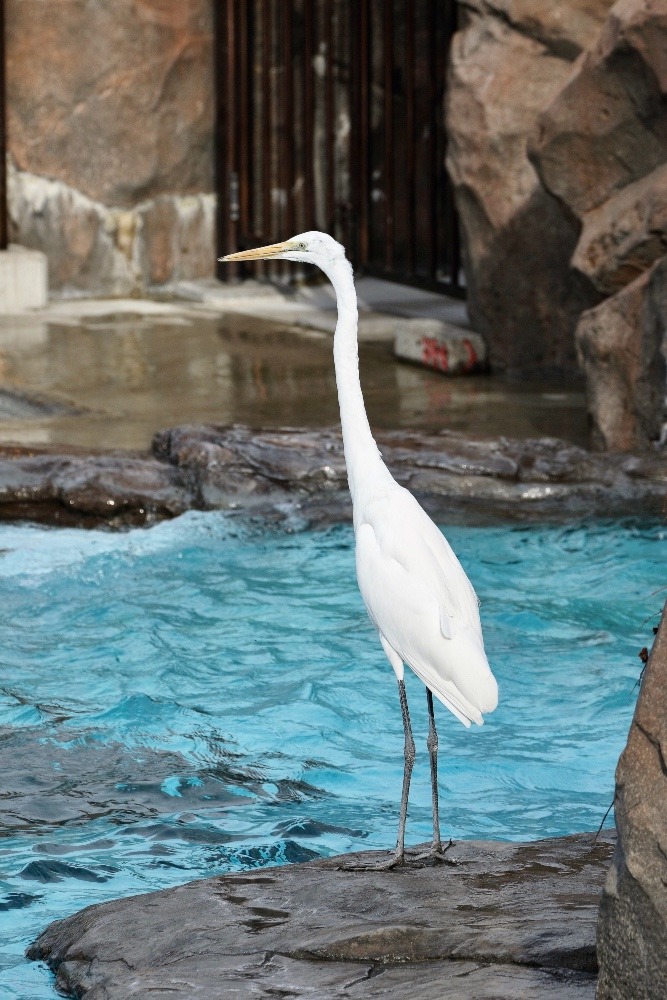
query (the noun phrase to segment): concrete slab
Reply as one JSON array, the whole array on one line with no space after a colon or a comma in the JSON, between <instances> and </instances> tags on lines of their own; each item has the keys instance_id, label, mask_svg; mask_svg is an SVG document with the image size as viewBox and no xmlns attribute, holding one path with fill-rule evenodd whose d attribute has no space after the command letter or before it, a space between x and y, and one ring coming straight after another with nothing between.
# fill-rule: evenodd
<instances>
[{"instance_id":1,"label":"concrete slab","mask_svg":"<svg viewBox=\"0 0 667 1000\"><path fill-rule=\"evenodd\" d=\"M47 299L48 282L47 275L47 258L41 251L27 249L17 245L10 245L8 249L0 252L0 314L20 313L28 309L35 309L45 306Z\"/></svg>"}]
</instances>

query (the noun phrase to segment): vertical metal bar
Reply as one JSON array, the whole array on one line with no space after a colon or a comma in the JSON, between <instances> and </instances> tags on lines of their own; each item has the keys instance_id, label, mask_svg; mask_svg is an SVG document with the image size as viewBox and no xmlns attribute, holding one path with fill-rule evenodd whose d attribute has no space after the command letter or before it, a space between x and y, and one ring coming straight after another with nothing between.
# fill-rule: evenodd
<instances>
[{"instance_id":1,"label":"vertical metal bar","mask_svg":"<svg viewBox=\"0 0 667 1000\"><path fill-rule=\"evenodd\" d=\"M271 43L272 39L271 26L271 0L262 0L261 5L262 54L261 59L262 99L262 153L261 157L262 181L262 239L268 243L273 240L272 225L271 187L273 154L272 143L272 95L271 78L272 72Z\"/></svg>"},{"instance_id":2,"label":"vertical metal bar","mask_svg":"<svg viewBox=\"0 0 667 1000\"><path fill-rule=\"evenodd\" d=\"M352 120L353 138L353 153L351 169L352 201L353 212L357 220L357 266L362 268L368 263L369 253L369 74L369 19L368 0L352 0L352 10L356 15L356 23L351 23L351 50L353 85Z\"/></svg>"},{"instance_id":3,"label":"vertical metal bar","mask_svg":"<svg viewBox=\"0 0 667 1000\"><path fill-rule=\"evenodd\" d=\"M335 216L335 173L334 150L334 105L333 70L333 0L324 0L323 19L323 35L326 51L325 78L325 156L326 162L325 229L334 236Z\"/></svg>"},{"instance_id":4,"label":"vertical metal bar","mask_svg":"<svg viewBox=\"0 0 667 1000\"><path fill-rule=\"evenodd\" d=\"M294 171L294 104L293 81L292 19L293 7L292 0L281 0L283 48L283 128L281 157L282 167L282 185L286 201L283 216L283 225L286 238L294 233L293 175Z\"/></svg>"},{"instance_id":5,"label":"vertical metal bar","mask_svg":"<svg viewBox=\"0 0 667 1000\"><path fill-rule=\"evenodd\" d=\"M384 74L384 151L385 209L385 267L390 271L394 268L394 215L395 211L394 168L394 111L393 88L393 0L384 0L383 48Z\"/></svg>"},{"instance_id":6,"label":"vertical metal bar","mask_svg":"<svg viewBox=\"0 0 667 1000\"><path fill-rule=\"evenodd\" d=\"M235 89L238 94L239 126L238 144L239 148L238 160L239 168L238 188L239 192L239 241L245 244L252 232L252 179L253 171L251 110L252 106L253 84L252 63L250 55L250 39L249 18L252 12L252 4L241 3L238 13L238 27L237 31L238 47L238 78L235 82Z\"/></svg>"},{"instance_id":7,"label":"vertical metal bar","mask_svg":"<svg viewBox=\"0 0 667 1000\"><path fill-rule=\"evenodd\" d=\"M4 0L0 0L0 250L6 250L8 242L7 207L6 149L6 98L5 75L6 48L5 39L5 7Z\"/></svg>"},{"instance_id":8,"label":"vertical metal bar","mask_svg":"<svg viewBox=\"0 0 667 1000\"><path fill-rule=\"evenodd\" d=\"M438 162L438 135L443 129L442 121L444 116L443 98L444 94L444 79L438 75L438 8L439 0L429 0L427 13L428 27L428 113L431 119L428 123L427 142L427 192L428 216L432 221L427 233L421 235L427 243L427 277L434 283L437 279L437 263L439 232L441 221L438 203L438 189L444 173L444 166Z\"/></svg>"},{"instance_id":9,"label":"vertical metal bar","mask_svg":"<svg viewBox=\"0 0 667 1000\"><path fill-rule=\"evenodd\" d=\"M304 205L306 221L306 229L316 228L314 200L314 180L313 169L314 149L313 145L314 135L314 91L313 68L314 10L315 0L304 0L303 71L304 121Z\"/></svg>"},{"instance_id":10,"label":"vertical metal bar","mask_svg":"<svg viewBox=\"0 0 667 1000\"><path fill-rule=\"evenodd\" d=\"M412 275L414 268L414 250L415 230L414 219L415 197L415 140L414 117L415 95L415 65L414 42L415 35L414 14L414 4L412 0L406 4L406 21L405 25L406 41L406 141L407 163L407 203L408 207L407 218L406 269L408 276Z\"/></svg>"},{"instance_id":11,"label":"vertical metal bar","mask_svg":"<svg viewBox=\"0 0 667 1000\"><path fill-rule=\"evenodd\" d=\"M238 236L238 217L234 210L234 200L235 180L238 176L237 165L235 104L234 100L236 68L235 59L235 0L224 0L220 5L214 5L215 17L215 31L217 40L215 68L216 110L216 175L217 205L216 210L217 256L229 253L236 249ZM237 277L239 272L238 265L234 264L218 268L218 276L225 280L231 280Z\"/></svg>"}]
</instances>

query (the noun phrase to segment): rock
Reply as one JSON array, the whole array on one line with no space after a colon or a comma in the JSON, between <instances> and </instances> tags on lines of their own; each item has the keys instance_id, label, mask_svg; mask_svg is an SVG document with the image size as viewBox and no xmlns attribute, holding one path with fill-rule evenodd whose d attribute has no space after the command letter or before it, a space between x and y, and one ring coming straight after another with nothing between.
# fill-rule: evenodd
<instances>
[{"instance_id":1,"label":"rock","mask_svg":"<svg viewBox=\"0 0 667 1000\"><path fill-rule=\"evenodd\" d=\"M294 528L350 520L351 508L339 428L253 431L246 427L186 426L159 433L154 440L154 456L66 454L34 449L0 448L0 519L34 519L57 524L118 527L149 523L193 509L235 509L288 523ZM472 440L447 431L439 434L397 431L377 435L384 457L398 481L412 490L434 517L497 518L518 520L585 515L601 503L609 515L660 512L667 492L667 458L660 455L595 455L556 439L513 441L508 439Z\"/></svg>"},{"instance_id":2,"label":"rock","mask_svg":"<svg viewBox=\"0 0 667 1000\"><path fill-rule=\"evenodd\" d=\"M122 245L117 236L122 230L118 214L59 181L48 180L16 169L10 161L8 173L8 221L12 239L24 246L41 250L47 255L50 289L68 294L79 293L124 295L130 293L138 286L131 259L133 237Z\"/></svg>"},{"instance_id":3,"label":"rock","mask_svg":"<svg viewBox=\"0 0 667 1000\"><path fill-rule=\"evenodd\" d=\"M586 371L592 446L600 450L625 451L646 448L660 437L663 420L665 384L665 360L662 349L667 320L667 256L650 270L597 307L584 313L577 328L576 337L582 365Z\"/></svg>"},{"instance_id":4,"label":"rock","mask_svg":"<svg viewBox=\"0 0 667 1000\"><path fill-rule=\"evenodd\" d=\"M537 0L467 0L466 7L473 7L478 10L486 10L504 22L519 34L534 39L543 45L546 50L563 59L573 61L596 39L602 22L614 0L579 0L575 3L546 5Z\"/></svg>"},{"instance_id":5,"label":"rock","mask_svg":"<svg viewBox=\"0 0 667 1000\"><path fill-rule=\"evenodd\" d=\"M449 375L467 374L477 371L484 371L487 367L487 348L484 340L479 334L440 320L426 319L414 319L410 321L402 321L401 327L394 336L394 353L397 357L417 363Z\"/></svg>"},{"instance_id":6,"label":"rock","mask_svg":"<svg viewBox=\"0 0 667 1000\"><path fill-rule=\"evenodd\" d=\"M617 192L665 164L667 160L667 114L665 100L667 93L667 7L656 0L618 0L611 10L596 44L578 62L571 78L539 116L538 128L531 146L531 157L546 188L579 217L605 202Z\"/></svg>"},{"instance_id":7,"label":"rock","mask_svg":"<svg viewBox=\"0 0 667 1000\"><path fill-rule=\"evenodd\" d=\"M164 196L139 206L134 214L137 221L137 237L135 257L143 289L175 282L214 277L215 264L215 197L211 194L201 194L183 198Z\"/></svg>"},{"instance_id":8,"label":"rock","mask_svg":"<svg viewBox=\"0 0 667 1000\"><path fill-rule=\"evenodd\" d=\"M6 55L8 148L19 170L62 182L93 201L123 209L164 194L182 195L213 191L213 109L212 6L205 0L190 0L185 4L171 4L156 0L132 0L113 6L79 0L69 0L65 16L61 0L43 0L38 4L10 0L6 12Z\"/></svg>"},{"instance_id":9,"label":"rock","mask_svg":"<svg viewBox=\"0 0 667 1000\"><path fill-rule=\"evenodd\" d=\"M662 1000L667 994L667 606L645 671L626 747L620 758L616 774L615 814L618 833L618 842L602 897L598 927L598 952L600 964L599 1000Z\"/></svg>"},{"instance_id":10,"label":"rock","mask_svg":"<svg viewBox=\"0 0 667 1000\"><path fill-rule=\"evenodd\" d=\"M596 967L595 928L599 895L613 848L610 836L581 835L526 844L463 841L449 850L455 866L412 863L395 872L347 871L343 865L387 856L372 852L195 881L173 889L94 906L49 926L29 951L29 958L46 960L57 973L59 989L77 996L122 1000L166 994L175 999L201 995L210 1000L264 996L378 997L415 1000L517 998L524 1000L593 1000Z\"/></svg>"},{"instance_id":11,"label":"rock","mask_svg":"<svg viewBox=\"0 0 667 1000\"><path fill-rule=\"evenodd\" d=\"M65 15L60 0L45 0L37 5L11 1L6 10L7 91L9 172L8 189L10 237L16 242L48 254L50 291L63 294L116 295L138 294L157 284L212 277L215 264L213 150L214 114L212 6L204 0L172 5L156 0L129 0L118 8L77 0L69 0Z\"/></svg>"},{"instance_id":12,"label":"rock","mask_svg":"<svg viewBox=\"0 0 667 1000\"><path fill-rule=\"evenodd\" d=\"M157 199L140 203L131 209L117 209L92 200L70 186L17 170L10 164L8 178L8 210L11 237L25 246L41 249L48 257L50 291L68 295L134 295L158 284L213 277L215 254L214 212L215 198L211 193L188 196L164 195Z\"/></svg>"},{"instance_id":13,"label":"rock","mask_svg":"<svg viewBox=\"0 0 667 1000\"><path fill-rule=\"evenodd\" d=\"M128 525L145 524L181 513L193 505L191 496L183 485L177 469L151 459L114 453L107 455L56 454L0 447L0 517L5 520L27 519L62 525L123 527Z\"/></svg>"},{"instance_id":14,"label":"rock","mask_svg":"<svg viewBox=\"0 0 667 1000\"><path fill-rule=\"evenodd\" d=\"M667 253L667 162L639 180L627 186L608 200L583 215L583 228L571 264L589 278L600 292L611 296L645 271L655 262Z\"/></svg>"},{"instance_id":15,"label":"rock","mask_svg":"<svg viewBox=\"0 0 667 1000\"><path fill-rule=\"evenodd\" d=\"M599 295L585 277L572 270L569 263L580 233L576 218L541 183L528 157L528 142L541 111L550 104L571 73L571 62L584 45L592 44L611 4L610 0L574 0L564 13L558 5L475 0L466 4L467 22L452 41L447 102L448 164L463 233L469 310L473 327L487 339L493 367L522 373L573 370L576 366L573 332L579 314L599 301Z\"/></svg>"}]
</instances>

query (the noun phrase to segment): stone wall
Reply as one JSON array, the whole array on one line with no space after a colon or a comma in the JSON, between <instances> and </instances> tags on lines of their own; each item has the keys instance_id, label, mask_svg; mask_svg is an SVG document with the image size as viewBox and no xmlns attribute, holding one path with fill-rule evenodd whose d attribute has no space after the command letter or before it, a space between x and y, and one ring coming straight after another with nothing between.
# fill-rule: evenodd
<instances>
[{"instance_id":1,"label":"stone wall","mask_svg":"<svg viewBox=\"0 0 667 1000\"><path fill-rule=\"evenodd\" d=\"M667 7L652 0L571 0L566 4L549 5L527 0L463 0L464 24L453 44L447 114L450 139L448 160L464 235L471 319L489 341L492 362L497 369L519 372L576 371L577 357L587 372L593 444L600 448L648 447L660 434L665 390L664 361L661 344L667 324L665 270L656 266L667 250Z\"/></svg>"},{"instance_id":2,"label":"stone wall","mask_svg":"<svg viewBox=\"0 0 667 1000\"><path fill-rule=\"evenodd\" d=\"M214 114L212 5L209 0L120 0L112 5L94 0L6 0L6 19L10 237L20 244L44 250L48 256L50 289L65 294L127 294L177 279L212 276L214 267L213 133Z\"/></svg>"}]
</instances>

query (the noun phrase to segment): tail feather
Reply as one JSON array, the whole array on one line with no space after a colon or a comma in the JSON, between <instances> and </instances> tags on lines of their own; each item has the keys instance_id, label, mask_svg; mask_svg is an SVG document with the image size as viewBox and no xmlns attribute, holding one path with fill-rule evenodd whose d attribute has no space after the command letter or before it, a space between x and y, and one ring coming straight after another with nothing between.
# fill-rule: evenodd
<instances>
[{"instance_id":1,"label":"tail feather","mask_svg":"<svg viewBox=\"0 0 667 1000\"><path fill-rule=\"evenodd\" d=\"M447 707L463 725L469 728L472 722L482 726L484 721L481 712L464 697L453 682L442 679L431 669L423 665L409 664L417 675L445 707Z\"/></svg>"}]
</instances>

